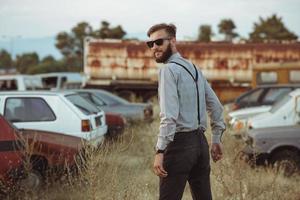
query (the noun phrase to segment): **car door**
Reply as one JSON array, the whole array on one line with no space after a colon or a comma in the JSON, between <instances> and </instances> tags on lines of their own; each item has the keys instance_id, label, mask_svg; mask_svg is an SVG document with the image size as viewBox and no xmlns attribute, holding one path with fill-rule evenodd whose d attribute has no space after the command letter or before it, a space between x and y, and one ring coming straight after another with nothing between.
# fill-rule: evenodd
<instances>
[{"instance_id":1,"label":"car door","mask_svg":"<svg viewBox=\"0 0 300 200\"><path fill-rule=\"evenodd\" d=\"M15 170L20 169L22 165L23 161L22 157L23 153L23 147L21 142L19 142L16 130L12 127L2 115L0 115L0 179L2 179L2 181L7 181L4 179L8 179L8 175Z\"/></svg>"}]
</instances>

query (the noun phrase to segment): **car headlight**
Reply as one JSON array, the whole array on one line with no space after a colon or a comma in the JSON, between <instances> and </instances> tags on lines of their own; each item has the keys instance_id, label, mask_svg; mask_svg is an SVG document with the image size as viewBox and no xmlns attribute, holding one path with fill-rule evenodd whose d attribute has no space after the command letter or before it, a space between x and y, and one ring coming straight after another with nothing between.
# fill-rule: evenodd
<instances>
[{"instance_id":1,"label":"car headlight","mask_svg":"<svg viewBox=\"0 0 300 200\"><path fill-rule=\"evenodd\" d=\"M245 129L245 122L240 120L237 120L233 125L233 130L236 131L243 131L241 130Z\"/></svg>"}]
</instances>

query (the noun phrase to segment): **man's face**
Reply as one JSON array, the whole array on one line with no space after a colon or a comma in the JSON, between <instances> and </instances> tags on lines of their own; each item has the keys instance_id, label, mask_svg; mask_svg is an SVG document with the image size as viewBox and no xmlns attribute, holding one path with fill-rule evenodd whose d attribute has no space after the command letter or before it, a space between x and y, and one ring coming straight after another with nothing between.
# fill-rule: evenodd
<instances>
[{"instance_id":1,"label":"man's face","mask_svg":"<svg viewBox=\"0 0 300 200\"><path fill-rule=\"evenodd\" d=\"M153 54L153 56L155 59L157 63L162 63L166 62L171 55L172 55L171 42L169 35L167 34L165 30L158 30L150 35L150 38L148 42L147 42L150 49Z\"/></svg>"}]
</instances>

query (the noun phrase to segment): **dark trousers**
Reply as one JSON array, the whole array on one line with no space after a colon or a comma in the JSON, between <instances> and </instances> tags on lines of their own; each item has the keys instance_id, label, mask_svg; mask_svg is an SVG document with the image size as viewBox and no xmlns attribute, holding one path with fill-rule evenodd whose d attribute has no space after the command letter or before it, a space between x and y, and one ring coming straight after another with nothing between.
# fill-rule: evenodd
<instances>
[{"instance_id":1,"label":"dark trousers","mask_svg":"<svg viewBox=\"0 0 300 200\"><path fill-rule=\"evenodd\" d=\"M159 200L181 200L187 180L190 185L192 196L194 200L211 200L212 198L210 184L210 166L209 147L206 138L204 134L200 129L195 131L188 132L182 133L176 133L174 137L174 141L169 144L164 154L164 160L163 164L164 168L168 173L168 176L164 178L160 178L160 185L159 189L160 195Z\"/></svg>"}]
</instances>

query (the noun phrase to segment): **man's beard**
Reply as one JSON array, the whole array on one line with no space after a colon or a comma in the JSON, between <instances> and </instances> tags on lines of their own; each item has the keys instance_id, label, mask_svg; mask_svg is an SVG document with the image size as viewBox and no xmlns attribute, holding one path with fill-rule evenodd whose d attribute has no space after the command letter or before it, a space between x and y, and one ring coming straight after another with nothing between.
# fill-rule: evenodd
<instances>
[{"instance_id":1,"label":"man's beard","mask_svg":"<svg viewBox=\"0 0 300 200\"><path fill-rule=\"evenodd\" d=\"M163 52L161 57L155 57L155 53L154 51L154 56L157 63L165 63L169 58L172 54L172 52L171 45L169 44L166 50Z\"/></svg>"}]
</instances>

